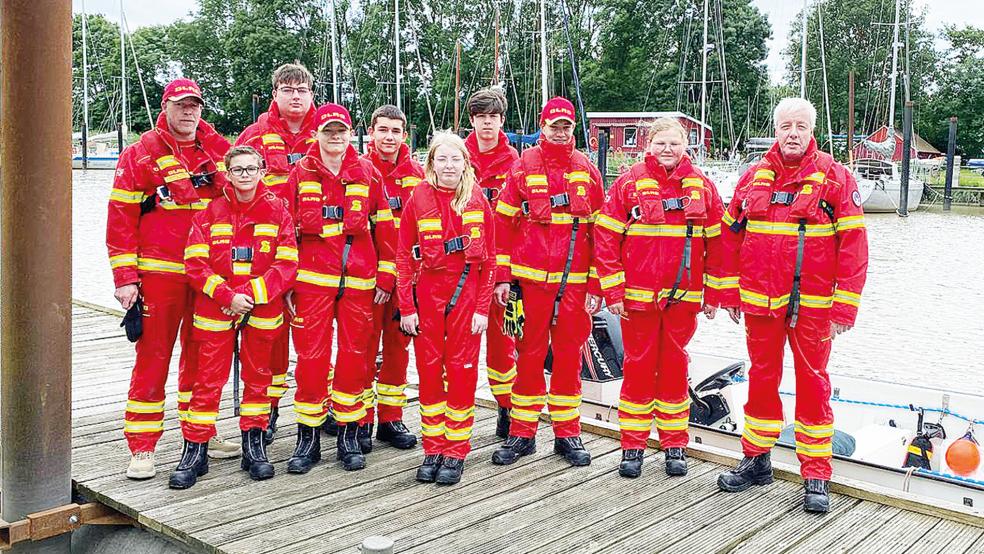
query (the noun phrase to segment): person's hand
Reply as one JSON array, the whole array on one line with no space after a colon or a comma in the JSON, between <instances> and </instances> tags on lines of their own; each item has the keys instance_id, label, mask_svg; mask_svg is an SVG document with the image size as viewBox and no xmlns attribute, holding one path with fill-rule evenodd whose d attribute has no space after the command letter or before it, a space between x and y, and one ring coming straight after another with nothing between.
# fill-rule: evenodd
<instances>
[{"instance_id":1,"label":"person's hand","mask_svg":"<svg viewBox=\"0 0 984 554\"><path fill-rule=\"evenodd\" d=\"M137 284L128 284L117 288L113 296L120 302L121 306L124 310L129 310L136 301L139 295L139 288Z\"/></svg>"},{"instance_id":2,"label":"person's hand","mask_svg":"<svg viewBox=\"0 0 984 554\"><path fill-rule=\"evenodd\" d=\"M296 307L293 301L293 290L288 290L284 295L285 306L292 317L296 317Z\"/></svg>"},{"instance_id":3,"label":"person's hand","mask_svg":"<svg viewBox=\"0 0 984 554\"><path fill-rule=\"evenodd\" d=\"M703 312L707 319L711 320L715 317L717 310L717 306L705 305L703 308Z\"/></svg>"},{"instance_id":4,"label":"person's hand","mask_svg":"<svg viewBox=\"0 0 984 554\"><path fill-rule=\"evenodd\" d=\"M417 314L412 314L410 315L405 315L401 317L400 326L401 330L407 335L412 336L417 336L419 333L419 318Z\"/></svg>"},{"instance_id":5,"label":"person's hand","mask_svg":"<svg viewBox=\"0 0 984 554\"><path fill-rule=\"evenodd\" d=\"M229 308L232 313L231 315L239 316L247 313L253 309L254 303L252 298L246 294L238 293L234 295L234 296Z\"/></svg>"},{"instance_id":6,"label":"person's hand","mask_svg":"<svg viewBox=\"0 0 984 554\"><path fill-rule=\"evenodd\" d=\"M615 302L607 305L607 310L612 314L619 317L626 318L626 311L624 306L624 302Z\"/></svg>"},{"instance_id":7,"label":"person's hand","mask_svg":"<svg viewBox=\"0 0 984 554\"><path fill-rule=\"evenodd\" d=\"M724 309L728 314L731 320L736 324L740 323L741 311L739 307L725 307Z\"/></svg>"},{"instance_id":8,"label":"person's hand","mask_svg":"<svg viewBox=\"0 0 984 554\"><path fill-rule=\"evenodd\" d=\"M499 283L495 288L493 294L495 300L501 307L505 307L508 300L509 293L510 289L510 283Z\"/></svg>"},{"instance_id":9,"label":"person's hand","mask_svg":"<svg viewBox=\"0 0 984 554\"><path fill-rule=\"evenodd\" d=\"M384 304L389 301L391 297L391 293L383 290L377 286L375 290L374 303L377 304Z\"/></svg>"},{"instance_id":10,"label":"person's hand","mask_svg":"<svg viewBox=\"0 0 984 554\"><path fill-rule=\"evenodd\" d=\"M843 324L832 322L831 327L831 339L833 339L837 336L848 331L848 330L852 329L852 325Z\"/></svg>"},{"instance_id":11,"label":"person's hand","mask_svg":"<svg viewBox=\"0 0 984 554\"><path fill-rule=\"evenodd\" d=\"M475 313L472 318L471 331L473 335L479 335L485 332L488 327L488 317L477 313Z\"/></svg>"},{"instance_id":12,"label":"person's hand","mask_svg":"<svg viewBox=\"0 0 984 554\"><path fill-rule=\"evenodd\" d=\"M585 300L585 309L590 315L594 315L600 311L602 304L601 297L593 294L587 293Z\"/></svg>"}]
</instances>

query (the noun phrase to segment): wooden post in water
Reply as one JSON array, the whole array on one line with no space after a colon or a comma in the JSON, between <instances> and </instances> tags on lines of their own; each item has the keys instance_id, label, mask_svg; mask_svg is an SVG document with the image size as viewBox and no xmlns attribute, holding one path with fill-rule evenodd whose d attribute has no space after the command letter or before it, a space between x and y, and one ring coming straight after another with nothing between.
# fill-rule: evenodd
<instances>
[{"instance_id":1,"label":"wooden post in water","mask_svg":"<svg viewBox=\"0 0 984 554\"><path fill-rule=\"evenodd\" d=\"M944 211L950 211L952 202L952 189L954 166L955 147L957 127L957 117L954 116L949 119L949 125L948 142L946 158L946 170L943 207Z\"/></svg>"},{"instance_id":2,"label":"wooden post in water","mask_svg":"<svg viewBox=\"0 0 984 554\"><path fill-rule=\"evenodd\" d=\"M59 0L4 0L0 5L0 64L3 68L0 95L3 99L0 118L0 141L3 145L3 164L0 168L0 251L0 287L4 294L0 316L0 439L3 451L0 466L3 490L0 513L5 521L16 522L28 515L71 503L71 267L72 145L69 131L72 126L72 3ZM14 549L20 553L70 552L70 534L64 534L41 541L22 543ZM39 237L44 237L44 248L38 248Z\"/></svg>"},{"instance_id":3,"label":"wooden post in water","mask_svg":"<svg viewBox=\"0 0 984 554\"><path fill-rule=\"evenodd\" d=\"M902 217L907 217L908 189L910 174L912 135L912 117L913 101L906 101L904 105L903 122L903 145L900 186L900 201L898 210L898 214Z\"/></svg>"}]
</instances>

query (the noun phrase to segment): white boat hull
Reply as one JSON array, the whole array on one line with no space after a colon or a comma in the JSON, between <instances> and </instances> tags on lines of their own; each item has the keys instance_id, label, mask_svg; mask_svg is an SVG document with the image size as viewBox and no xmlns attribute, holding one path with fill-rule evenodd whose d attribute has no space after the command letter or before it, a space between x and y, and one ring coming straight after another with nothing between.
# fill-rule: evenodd
<instances>
[{"instance_id":1,"label":"white boat hull","mask_svg":"<svg viewBox=\"0 0 984 554\"><path fill-rule=\"evenodd\" d=\"M894 180L889 181L881 180L876 181L864 180L859 180L859 189L862 181L868 181L864 184L871 187L871 193L863 203L863 211L870 213L889 213L896 212L900 205L900 192L901 186L900 181ZM923 191L923 183L911 178L908 186L907 211L914 211L919 208Z\"/></svg>"}]
</instances>

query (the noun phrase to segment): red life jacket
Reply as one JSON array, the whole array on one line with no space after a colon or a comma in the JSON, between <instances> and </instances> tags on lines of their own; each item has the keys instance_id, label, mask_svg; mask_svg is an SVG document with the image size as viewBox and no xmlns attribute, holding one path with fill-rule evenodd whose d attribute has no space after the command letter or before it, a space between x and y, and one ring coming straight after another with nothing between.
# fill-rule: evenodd
<instances>
[{"instance_id":1,"label":"red life jacket","mask_svg":"<svg viewBox=\"0 0 984 554\"><path fill-rule=\"evenodd\" d=\"M645 164L634 164L630 171L632 185L627 194L630 198L635 197L638 202L638 209L631 210L640 222L646 224L665 224L665 210L682 209L686 219L690 221L707 219L707 194L703 175L693 167L689 159L685 156L671 175L667 175L664 169L647 156ZM665 183L679 176L684 195L680 197L664 198L658 177Z\"/></svg>"},{"instance_id":2,"label":"red life jacket","mask_svg":"<svg viewBox=\"0 0 984 554\"><path fill-rule=\"evenodd\" d=\"M564 192L554 196L550 196L547 171L540 148L531 148L522 153L519 162L525 174L527 200L522 209L533 222L550 224L552 209L567 206L570 214L574 216L587 217L591 215L592 211L587 189L591 182L590 162L582 153L573 150L569 165L569 171L564 173Z\"/></svg>"},{"instance_id":3,"label":"red life jacket","mask_svg":"<svg viewBox=\"0 0 984 554\"><path fill-rule=\"evenodd\" d=\"M742 207L745 217L752 219L760 219L765 217L771 204L778 203L789 205L789 218L796 220L820 221L825 214L822 199L827 188L826 179L835 160L828 153L818 152L816 158L807 162L799 169L796 183L801 185L796 193L777 193L773 195L776 178L776 172L772 163L766 157L756 168L750 188Z\"/></svg>"},{"instance_id":4,"label":"red life jacket","mask_svg":"<svg viewBox=\"0 0 984 554\"><path fill-rule=\"evenodd\" d=\"M338 178L345 190L343 201L339 204L330 204L332 196L329 191L322 189L322 197L326 203L321 206L327 224L342 219L342 235L357 235L369 232L369 218L370 214L369 195L371 179L371 162L361 160L351 145L345 155ZM303 187L304 182L315 182L323 187L330 178L321 172L315 159L320 156L319 146L316 142L311 148L307 156L300 161L295 168L299 185ZM303 204L299 209L307 209Z\"/></svg>"},{"instance_id":5,"label":"red life jacket","mask_svg":"<svg viewBox=\"0 0 984 554\"><path fill-rule=\"evenodd\" d=\"M315 139L313 139L315 110L313 106L305 116L300 130L296 135L290 132L285 122L281 117L278 106L272 101L268 111L260 115L254 125L263 130L259 141L251 140L250 144L258 149L266 163L267 175L288 175L292 167L291 156L296 156L295 164ZM289 144L285 137L293 140Z\"/></svg>"},{"instance_id":6,"label":"red life jacket","mask_svg":"<svg viewBox=\"0 0 984 554\"><path fill-rule=\"evenodd\" d=\"M480 186L474 186L469 200L466 204L461 216L462 222L462 234L455 237L449 237L447 231L451 226L442 221L437 192L431 184L423 183L414 190L413 196L416 209L421 266L427 269L441 269L447 266L446 257L463 250L466 263L483 263L487 257L485 243L486 225L491 226L492 222L485 222L484 200ZM456 217L452 210L452 217Z\"/></svg>"},{"instance_id":7,"label":"red life jacket","mask_svg":"<svg viewBox=\"0 0 984 554\"><path fill-rule=\"evenodd\" d=\"M150 179L155 187L166 185L170 198L177 204L191 204L201 199L192 180L192 175L212 174L211 181L217 191L221 191L228 182L225 175L224 155L229 149L229 142L202 118L199 122L195 139L209 159L197 167L186 167L185 162L177 155L180 149L174 137L169 133L165 114L161 111L155 128L141 135L140 144L154 162L150 167Z\"/></svg>"}]
</instances>

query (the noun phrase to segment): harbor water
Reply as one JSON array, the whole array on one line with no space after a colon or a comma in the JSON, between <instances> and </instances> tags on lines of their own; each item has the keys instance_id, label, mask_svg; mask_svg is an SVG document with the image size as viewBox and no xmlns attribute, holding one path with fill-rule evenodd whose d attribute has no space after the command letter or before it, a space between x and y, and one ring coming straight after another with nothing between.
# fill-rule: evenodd
<instances>
[{"instance_id":1,"label":"harbor water","mask_svg":"<svg viewBox=\"0 0 984 554\"><path fill-rule=\"evenodd\" d=\"M962 210L944 214L937 208L912 212L907 219L893 214L870 214L866 216L870 253L869 272L856 327L835 340L829 368L831 373L884 381L984 395L984 212ZM106 213L113 171L73 171L73 297L104 306L119 307L113 297L114 289L105 246ZM732 323L723 311L711 322L702 317L691 347L692 351L746 359L743 328Z\"/></svg>"}]
</instances>

